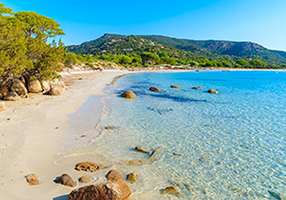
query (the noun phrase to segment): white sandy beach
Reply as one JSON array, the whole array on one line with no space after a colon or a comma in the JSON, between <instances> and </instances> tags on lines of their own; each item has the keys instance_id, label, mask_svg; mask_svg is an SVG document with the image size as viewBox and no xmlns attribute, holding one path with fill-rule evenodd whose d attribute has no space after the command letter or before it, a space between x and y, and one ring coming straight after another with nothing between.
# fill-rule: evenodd
<instances>
[{"instance_id":1,"label":"white sandy beach","mask_svg":"<svg viewBox=\"0 0 286 200\"><path fill-rule=\"evenodd\" d=\"M0 200L23 199L67 199L67 195L74 189L54 183L53 180L64 173L68 173L75 179L79 177L79 172L74 170L75 163L70 166L60 166L55 164L53 160L54 156L66 141L69 125L69 119L68 115L73 113L82 105L86 102L89 96L94 95L103 95L102 90L117 76L129 73L127 70L115 70L111 71L97 72L72 75L64 75L65 80L70 89L60 96L33 95L27 99L23 99L18 102L6 102L6 110L0 113ZM24 177L30 173L34 173L39 177L40 184L35 186L29 186Z\"/></svg>"}]
</instances>

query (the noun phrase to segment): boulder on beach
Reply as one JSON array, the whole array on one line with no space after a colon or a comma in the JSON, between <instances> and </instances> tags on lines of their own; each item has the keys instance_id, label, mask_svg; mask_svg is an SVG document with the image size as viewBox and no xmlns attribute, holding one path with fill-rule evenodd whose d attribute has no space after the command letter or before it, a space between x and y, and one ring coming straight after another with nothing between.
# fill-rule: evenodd
<instances>
[{"instance_id":1,"label":"boulder on beach","mask_svg":"<svg viewBox=\"0 0 286 200\"><path fill-rule=\"evenodd\" d=\"M171 88L181 88L181 86L177 85L171 85Z\"/></svg>"},{"instance_id":2,"label":"boulder on beach","mask_svg":"<svg viewBox=\"0 0 286 200\"><path fill-rule=\"evenodd\" d=\"M134 173L129 173L127 176L126 180L130 182L135 182L137 180L137 176L136 172L132 172Z\"/></svg>"},{"instance_id":3,"label":"boulder on beach","mask_svg":"<svg viewBox=\"0 0 286 200\"><path fill-rule=\"evenodd\" d=\"M135 147L135 149L136 151L145 153L149 154L150 153L146 150L140 147Z\"/></svg>"},{"instance_id":4,"label":"boulder on beach","mask_svg":"<svg viewBox=\"0 0 286 200\"><path fill-rule=\"evenodd\" d=\"M7 97L7 95L9 92L9 88L7 87L1 89L0 87L0 99L3 99L6 95ZM1 82L0 81L0 83L1 83Z\"/></svg>"},{"instance_id":5,"label":"boulder on beach","mask_svg":"<svg viewBox=\"0 0 286 200\"><path fill-rule=\"evenodd\" d=\"M209 92L207 93L218 94L219 92L213 89L211 89L207 91Z\"/></svg>"},{"instance_id":6,"label":"boulder on beach","mask_svg":"<svg viewBox=\"0 0 286 200\"><path fill-rule=\"evenodd\" d=\"M16 92L19 96L24 96L26 95L28 91L23 83L20 79L15 79L17 78L13 79L13 81L12 85L10 89L12 92Z\"/></svg>"},{"instance_id":7,"label":"boulder on beach","mask_svg":"<svg viewBox=\"0 0 286 200\"><path fill-rule=\"evenodd\" d=\"M66 87L64 82L60 81L54 81L56 82L51 82L50 85L49 95L56 96L57 96L61 95L63 91Z\"/></svg>"},{"instance_id":8,"label":"boulder on beach","mask_svg":"<svg viewBox=\"0 0 286 200\"><path fill-rule=\"evenodd\" d=\"M121 174L119 172L115 170L111 170L111 172L110 170L106 176L107 180L115 182L121 180L122 178Z\"/></svg>"},{"instance_id":9,"label":"boulder on beach","mask_svg":"<svg viewBox=\"0 0 286 200\"><path fill-rule=\"evenodd\" d=\"M38 185L39 183L39 181L36 175L34 174L29 174L25 176L26 180L29 184L30 186L33 185Z\"/></svg>"},{"instance_id":10,"label":"boulder on beach","mask_svg":"<svg viewBox=\"0 0 286 200\"><path fill-rule=\"evenodd\" d=\"M50 82L48 81L42 81L41 84L43 91L47 92L50 91L51 87L50 86Z\"/></svg>"},{"instance_id":11,"label":"boulder on beach","mask_svg":"<svg viewBox=\"0 0 286 200\"><path fill-rule=\"evenodd\" d=\"M7 94L8 95L4 97L4 100L9 101L16 101L21 100L21 97L15 92L10 92Z\"/></svg>"},{"instance_id":12,"label":"boulder on beach","mask_svg":"<svg viewBox=\"0 0 286 200\"><path fill-rule=\"evenodd\" d=\"M28 91L31 93L38 93L42 91L42 87L40 81L38 80L32 80L30 77L27 82L28 87Z\"/></svg>"},{"instance_id":13,"label":"boulder on beach","mask_svg":"<svg viewBox=\"0 0 286 200\"><path fill-rule=\"evenodd\" d=\"M204 89L201 87L192 87L192 89Z\"/></svg>"},{"instance_id":14,"label":"boulder on beach","mask_svg":"<svg viewBox=\"0 0 286 200\"><path fill-rule=\"evenodd\" d=\"M161 90L156 87L150 87L149 90L152 91L157 92Z\"/></svg>"},{"instance_id":15,"label":"boulder on beach","mask_svg":"<svg viewBox=\"0 0 286 200\"><path fill-rule=\"evenodd\" d=\"M76 170L81 171L85 171L92 172L96 171L100 169L103 169L108 168L102 165L90 162L80 162L82 163L78 163L75 168Z\"/></svg>"},{"instance_id":16,"label":"boulder on beach","mask_svg":"<svg viewBox=\"0 0 286 200\"><path fill-rule=\"evenodd\" d=\"M79 182L83 183L87 183L91 181L91 178L87 176L83 176L79 178Z\"/></svg>"},{"instance_id":17,"label":"boulder on beach","mask_svg":"<svg viewBox=\"0 0 286 200\"><path fill-rule=\"evenodd\" d=\"M131 190L125 182L121 181L116 181L118 182L109 182L103 183L96 185L91 185L87 186L74 190L69 194L68 199L69 200L120 200L126 200L131 194Z\"/></svg>"},{"instance_id":18,"label":"boulder on beach","mask_svg":"<svg viewBox=\"0 0 286 200\"><path fill-rule=\"evenodd\" d=\"M5 110L5 102L1 101L0 102L0 112L4 110Z\"/></svg>"},{"instance_id":19,"label":"boulder on beach","mask_svg":"<svg viewBox=\"0 0 286 200\"><path fill-rule=\"evenodd\" d=\"M62 174L62 175L53 181L56 183L58 183L66 186L75 187L75 183L71 176L70 176L67 174Z\"/></svg>"},{"instance_id":20,"label":"boulder on beach","mask_svg":"<svg viewBox=\"0 0 286 200\"><path fill-rule=\"evenodd\" d=\"M106 126L105 129L108 130L112 130L116 128L113 126Z\"/></svg>"},{"instance_id":21,"label":"boulder on beach","mask_svg":"<svg viewBox=\"0 0 286 200\"><path fill-rule=\"evenodd\" d=\"M121 97L125 98L129 98L134 99L136 98L136 95L131 91L127 91L123 93L122 92Z\"/></svg>"},{"instance_id":22,"label":"boulder on beach","mask_svg":"<svg viewBox=\"0 0 286 200\"><path fill-rule=\"evenodd\" d=\"M166 187L163 191L162 194L169 194L173 195L180 196L180 192L174 187L172 186L168 186L170 187Z\"/></svg>"},{"instance_id":23,"label":"boulder on beach","mask_svg":"<svg viewBox=\"0 0 286 200\"><path fill-rule=\"evenodd\" d=\"M57 87L54 87L50 89L48 94L54 96L60 96L61 95L63 90L62 89Z\"/></svg>"}]
</instances>

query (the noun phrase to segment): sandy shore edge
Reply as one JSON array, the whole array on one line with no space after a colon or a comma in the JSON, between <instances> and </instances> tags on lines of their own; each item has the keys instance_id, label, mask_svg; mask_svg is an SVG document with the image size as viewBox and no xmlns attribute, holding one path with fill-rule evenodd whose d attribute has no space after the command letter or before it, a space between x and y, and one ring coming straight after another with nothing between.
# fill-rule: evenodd
<instances>
[{"instance_id":1,"label":"sandy shore edge","mask_svg":"<svg viewBox=\"0 0 286 200\"><path fill-rule=\"evenodd\" d=\"M52 181L57 177L64 173L68 173L76 178L78 175L73 166L61 166L54 164L54 156L66 141L69 125L69 119L68 115L73 113L84 104L90 95L104 95L103 89L116 77L130 72L126 70L109 71L85 73L79 73L71 75L63 75L63 79L69 85L69 90L60 96L51 96L33 95L28 99L23 99L18 102L6 102L7 108L4 112L0 112L0 188L0 196L2 200L11 199L67 199L67 195L74 189L59 185L57 185ZM40 184L36 186L29 186L23 176L34 172L39 178Z\"/></svg>"}]
</instances>

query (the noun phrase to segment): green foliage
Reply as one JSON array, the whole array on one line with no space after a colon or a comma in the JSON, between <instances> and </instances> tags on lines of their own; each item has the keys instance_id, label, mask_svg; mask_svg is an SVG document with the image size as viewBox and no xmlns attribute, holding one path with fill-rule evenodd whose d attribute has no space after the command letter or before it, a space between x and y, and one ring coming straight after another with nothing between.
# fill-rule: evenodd
<instances>
[{"instance_id":1,"label":"green foliage","mask_svg":"<svg viewBox=\"0 0 286 200\"><path fill-rule=\"evenodd\" d=\"M250 64L245 60L243 59L239 59L235 62L238 64L240 65L238 66L246 67Z\"/></svg>"},{"instance_id":2,"label":"green foliage","mask_svg":"<svg viewBox=\"0 0 286 200\"><path fill-rule=\"evenodd\" d=\"M248 63L254 68L266 68L266 63L263 62L263 61L256 59L252 60Z\"/></svg>"},{"instance_id":3,"label":"green foliage","mask_svg":"<svg viewBox=\"0 0 286 200\"><path fill-rule=\"evenodd\" d=\"M78 62L77 57L77 55L73 53L69 52L67 53L65 53L65 60L64 65L67 67L71 67L71 66L76 64Z\"/></svg>"}]
</instances>

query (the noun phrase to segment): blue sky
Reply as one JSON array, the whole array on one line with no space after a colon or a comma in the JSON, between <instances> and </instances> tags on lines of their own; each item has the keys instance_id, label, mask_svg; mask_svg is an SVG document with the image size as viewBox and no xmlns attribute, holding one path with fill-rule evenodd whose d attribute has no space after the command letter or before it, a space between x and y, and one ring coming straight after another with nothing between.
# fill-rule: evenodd
<instances>
[{"instance_id":1,"label":"blue sky","mask_svg":"<svg viewBox=\"0 0 286 200\"><path fill-rule=\"evenodd\" d=\"M66 45L78 44L95 39L101 36L105 33L111 33L128 35L133 34L137 35L150 34L155 34L187 39L204 40L210 39L219 40L244 41L252 41L271 49L277 49L286 50L286 0L184 0L167 0L163 1L149 0L140 1L128 0L123 1L107 0L84 0L80 1L68 0L51 0L47 1L31 0L0 0L6 6L15 10L15 12L22 11L34 11L38 13L54 19L60 24L66 35L61 38Z\"/></svg>"}]
</instances>

